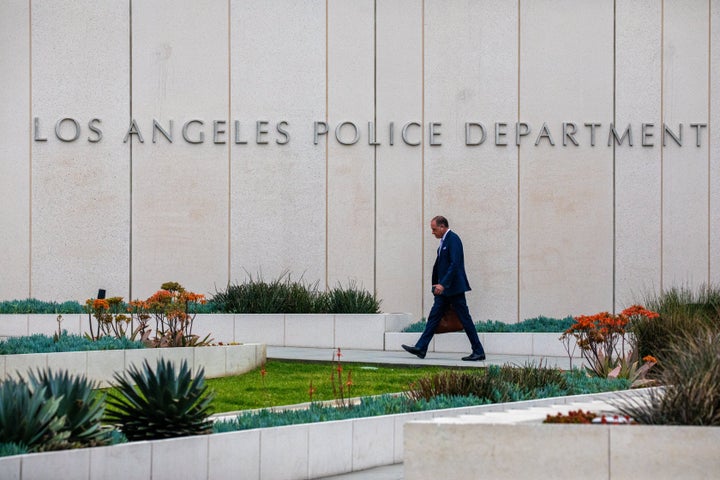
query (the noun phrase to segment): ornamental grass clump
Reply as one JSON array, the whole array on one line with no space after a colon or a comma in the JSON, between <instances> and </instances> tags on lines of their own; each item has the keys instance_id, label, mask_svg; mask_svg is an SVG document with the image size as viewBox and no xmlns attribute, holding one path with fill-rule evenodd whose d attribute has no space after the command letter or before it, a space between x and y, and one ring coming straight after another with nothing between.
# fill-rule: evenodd
<instances>
[{"instance_id":1,"label":"ornamental grass clump","mask_svg":"<svg viewBox=\"0 0 720 480\"><path fill-rule=\"evenodd\" d=\"M674 425L720 426L720 333L708 329L698 334L686 334L672 344L661 362L663 368L659 376L659 382L663 387L651 391L647 401L631 397L614 406L641 424Z\"/></svg>"},{"instance_id":2,"label":"ornamental grass clump","mask_svg":"<svg viewBox=\"0 0 720 480\"><path fill-rule=\"evenodd\" d=\"M528 364L522 366L505 365L501 366L490 366L486 369L469 371L461 370L448 370L419 379L411 384L409 390L406 394L410 399L415 400L423 399L427 401L439 396L471 396L490 403L497 403L571 394L573 390L569 377L572 373L563 372L558 369Z\"/></svg>"},{"instance_id":3,"label":"ornamental grass clump","mask_svg":"<svg viewBox=\"0 0 720 480\"><path fill-rule=\"evenodd\" d=\"M256 278L249 274L246 283L228 285L224 291L217 291L211 300L217 310L225 313L258 314L289 313L346 313L350 314L369 313L379 313L381 301L372 294L364 290L354 282L350 281L347 287L340 285L327 291L319 291L319 282L306 283L301 279L295 282L287 271L276 279L266 283L259 274Z\"/></svg>"},{"instance_id":4,"label":"ornamental grass clump","mask_svg":"<svg viewBox=\"0 0 720 480\"><path fill-rule=\"evenodd\" d=\"M159 359L154 371L146 360L141 371L132 364L128 369L128 377L116 373L117 390L109 396L106 418L109 422L116 424L129 441L170 438L211 433L213 423L208 417L212 412L210 407L214 394L209 391L204 379L204 368L200 370L193 379L186 360L182 362L178 371L170 360Z\"/></svg>"},{"instance_id":5,"label":"ornamental grass clump","mask_svg":"<svg viewBox=\"0 0 720 480\"><path fill-rule=\"evenodd\" d=\"M677 287L665 290L657 295L648 295L645 301L648 308L659 313L659 319L647 319L639 318L630 325L629 330L636 340L639 356L652 355L662 361L658 367L662 369L662 362L669 351L676 338L686 334L693 335L701 334L707 330L720 332L720 285L704 284L694 290L684 287Z\"/></svg>"}]
</instances>

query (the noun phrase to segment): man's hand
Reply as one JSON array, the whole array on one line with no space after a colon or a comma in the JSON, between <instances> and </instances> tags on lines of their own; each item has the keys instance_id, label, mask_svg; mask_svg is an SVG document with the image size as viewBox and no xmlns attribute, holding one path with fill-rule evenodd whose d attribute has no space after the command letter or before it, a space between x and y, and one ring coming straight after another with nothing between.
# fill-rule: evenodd
<instances>
[{"instance_id":1,"label":"man's hand","mask_svg":"<svg viewBox=\"0 0 720 480\"><path fill-rule=\"evenodd\" d=\"M434 295L440 295L444 292L444 288L442 284L435 284L437 285L433 285L433 291Z\"/></svg>"}]
</instances>

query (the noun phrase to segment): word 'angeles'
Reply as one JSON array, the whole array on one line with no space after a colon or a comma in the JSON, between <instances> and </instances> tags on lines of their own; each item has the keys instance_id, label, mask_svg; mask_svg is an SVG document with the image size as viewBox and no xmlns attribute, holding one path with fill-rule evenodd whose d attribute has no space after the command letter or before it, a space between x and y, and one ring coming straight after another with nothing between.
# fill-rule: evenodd
<instances>
[{"instance_id":1,"label":"word 'angeles'","mask_svg":"<svg viewBox=\"0 0 720 480\"><path fill-rule=\"evenodd\" d=\"M606 125L595 122L565 122L552 128L546 122L536 130L528 122L495 122L489 127L480 122L465 122L464 132L454 135L453 139L462 138L468 147L484 145L492 135L490 143L496 146L506 146L513 143L518 146L532 142L534 146L555 146L606 145L651 147L672 144L683 147L688 134L682 122L674 126L665 124L643 123L639 125L628 124L623 128L618 128L613 122ZM366 142L373 146L404 144L410 146L419 146L424 142L430 146L443 146L442 122L426 122L426 133L421 122L413 121L402 123L389 122L379 130L373 121L367 122L367 129L352 121L339 122L332 130L326 121L314 121L307 131L315 146L323 139L332 138L339 144L348 146ZM278 145L287 145L291 138L289 121L272 122L261 120L250 122L215 120L209 122L199 119L192 119L183 123L180 129L180 136L184 142L191 144L204 144L207 136L211 136L213 144L229 144L245 145L252 141L259 145L274 143ZM151 127L142 129L136 120L132 119L124 135L123 142L128 142L132 137L142 144L151 139L152 143L174 143L177 137L174 120L162 123L153 118ZM83 129L77 119L66 117L56 121L54 128L55 139L69 143L78 141L83 134ZM94 117L86 125L88 143L98 143L103 139L102 120ZM697 147L701 147L707 123L688 123L691 130L689 135ZM37 142L49 141L39 117L34 117L33 138Z\"/></svg>"}]
</instances>

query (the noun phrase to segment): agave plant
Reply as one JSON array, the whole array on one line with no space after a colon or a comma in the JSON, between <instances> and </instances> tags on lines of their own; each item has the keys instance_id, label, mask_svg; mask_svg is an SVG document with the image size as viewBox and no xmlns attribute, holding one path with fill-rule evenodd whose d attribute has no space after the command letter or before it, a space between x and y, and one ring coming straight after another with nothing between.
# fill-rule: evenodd
<instances>
[{"instance_id":1,"label":"agave plant","mask_svg":"<svg viewBox=\"0 0 720 480\"><path fill-rule=\"evenodd\" d=\"M50 450L58 448L67 440L68 432L61 431L65 420L57 416L61 398L47 398L45 394L45 386L33 392L25 381L21 379L17 380L10 378L0 382L0 443L11 443L33 451Z\"/></svg>"},{"instance_id":2,"label":"agave plant","mask_svg":"<svg viewBox=\"0 0 720 480\"><path fill-rule=\"evenodd\" d=\"M204 380L204 368L193 379L186 361L182 361L178 373L170 360L158 359L157 368L153 371L148 362L144 362L142 371L133 365L128 370L128 377L116 373L117 392L109 396L107 418L110 422L117 423L129 441L169 438L211 433L212 423L208 418L214 393L209 392Z\"/></svg>"},{"instance_id":3,"label":"agave plant","mask_svg":"<svg viewBox=\"0 0 720 480\"><path fill-rule=\"evenodd\" d=\"M111 439L109 431L103 427L101 422L104 414L105 395L101 395L94 393L97 385L82 376L71 376L67 371L54 373L47 369L42 371L38 370L37 374L30 372L28 382L31 389L37 396L44 396L46 401L55 398L60 400L57 411L56 416L65 420L61 430L68 433L67 442L75 446L96 446L109 444Z\"/></svg>"}]
</instances>

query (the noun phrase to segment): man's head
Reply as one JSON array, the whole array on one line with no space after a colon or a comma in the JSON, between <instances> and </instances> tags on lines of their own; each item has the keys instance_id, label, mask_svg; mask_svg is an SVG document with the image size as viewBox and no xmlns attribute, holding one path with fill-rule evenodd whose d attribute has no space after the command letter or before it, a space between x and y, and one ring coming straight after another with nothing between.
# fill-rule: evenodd
<instances>
[{"instance_id":1,"label":"man's head","mask_svg":"<svg viewBox=\"0 0 720 480\"><path fill-rule=\"evenodd\" d=\"M430 225L432 233L435 237L439 239L443 237L449 227L448 221L445 217L441 216L435 216L431 221Z\"/></svg>"}]
</instances>

